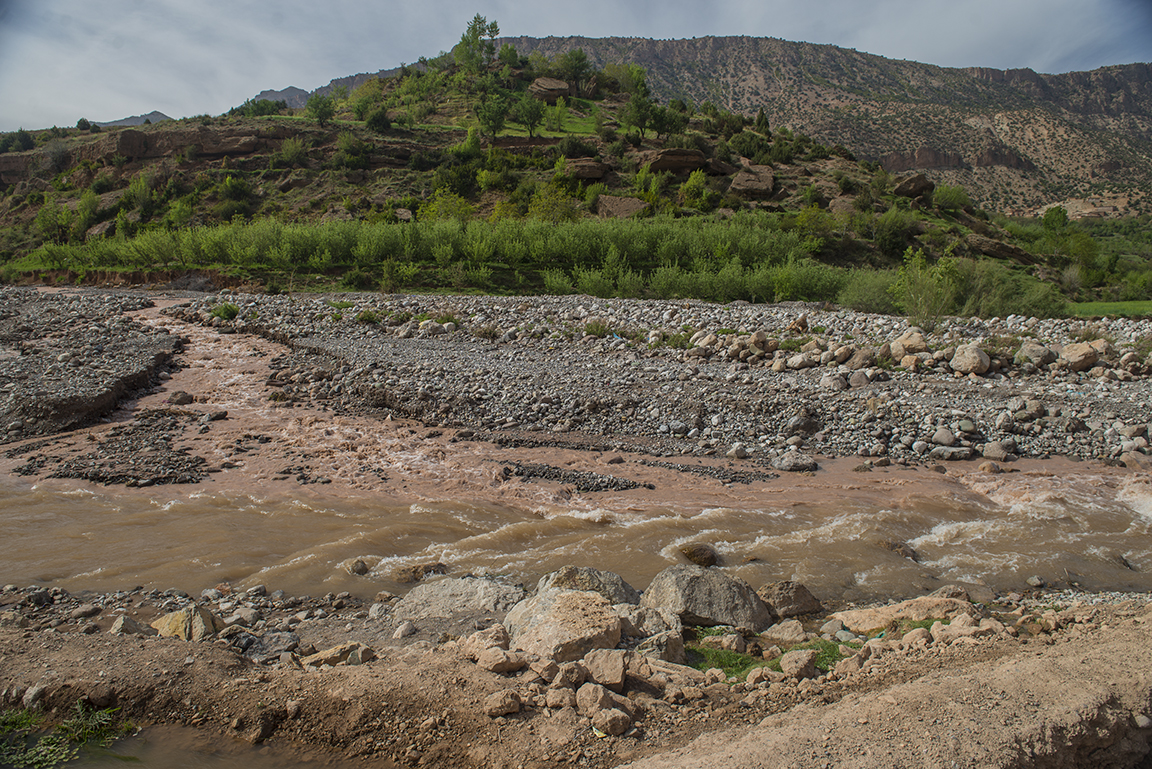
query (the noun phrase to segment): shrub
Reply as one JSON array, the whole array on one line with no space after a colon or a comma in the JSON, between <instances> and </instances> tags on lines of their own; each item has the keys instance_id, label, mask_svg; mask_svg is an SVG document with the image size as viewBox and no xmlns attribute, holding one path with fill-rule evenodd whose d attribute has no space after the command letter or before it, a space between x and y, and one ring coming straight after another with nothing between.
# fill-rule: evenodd
<instances>
[{"instance_id":1,"label":"shrub","mask_svg":"<svg viewBox=\"0 0 1152 769\"><path fill-rule=\"evenodd\" d=\"M309 117L315 120L323 127L335 116L335 102L334 97L317 94L313 94L308 98L305 109L305 114Z\"/></svg>"},{"instance_id":2,"label":"shrub","mask_svg":"<svg viewBox=\"0 0 1152 769\"><path fill-rule=\"evenodd\" d=\"M379 323L379 317L373 310L361 310L355 317L355 321L358 323L368 325Z\"/></svg>"},{"instance_id":3,"label":"shrub","mask_svg":"<svg viewBox=\"0 0 1152 769\"><path fill-rule=\"evenodd\" d=\"M836 299L837 304L859 312L882 314L895 314L896 308L891 291L897 277L894 271L853 270Z\"/></svg>"},{"instance_id":4,"label":"shrub","mask_svg":"<svg viewBox=\"0 0 1152 769\"><path fill-rule=\"evenodd\" d=\"M544 290L547 295L565 295L572 294L574 290L572 281L564 271L556 268L545 269L542 275L544 284Z\"/></svg>"},{"instance_id":5,"label":"shrub","mask_svg":"<svg viewBox=\"0 0 1152 769\"><path fill-rule=\"evenodd\" d=\"M942 185L936 187L933 196L933 200L937 208L948 211L952 211L966 208L972 204L970 198L962 186L956 186Z\"/></svg>"},{"instance_id":6,"label":"shrub","mask_svg":"<svg viewBox=\"0 0 1152 769\"><path fill-rule=\"evenodd\" d=\"M905 252L903 265L891 290L897 307L917 325L927 331L933 330L941 316L952 308L956 295L956 268L952 259L942 259L930 266L922 248L914 251L909 247Z\"/></svg>"},{"instance_id":7,"label":"shrub","mask_svg":"<svg viewBox=\"0 0 1152 769\"><path fill-rule=\"evenodd\" d=\"M557 146L557 150L560 155L570 158L575 158L594 157L597 153L597 149L594 145L575 136L566 136Z\"/></svg>"},{"instance_id":8,"label":"shrub","mask_svg":"<svg viewBox=\"0 0 1152 769\"><path fill-rule=\"evenodd\" d=\"M911 212L893 207L876 219L876 229L875 242L879 250L886 255L893 257L897 256L907 248L908 238L913 232L917 224L917 219Z\"/></svg>"},{"instance_id":9,"label":"shrub","mask_svg":"<svg viewBox=\"0 0 1152 769\"><path fill-rule=\"evenodd\" d=\"M230 321L238 316L240 309L238 306L232 303L223 303L213 308L210 314L213 317L220 318L226 321Z\"/></svg>"},{"instance_id":10,"label":"shrub","mask_svg":"<svg viewBox=\"0 0 1152 769\"><path fill-rule=\"evenodd\" d=\"M391 123L385 108L381 107L368 113L365 123L368 129L381 134L388 132L391 128Z\"/></svg>"},{"instance_id":11,"label":"shrub","mask_svg":"<svg viewBox=\"0 0 1152 769\"><path fill-rule=\"evenodd\" d=\"M298 137L288 137L282 142L276 157L279 164L289 168L301 165L307 156L306 149L303 140Z\"/></svg>"}]
</instances>

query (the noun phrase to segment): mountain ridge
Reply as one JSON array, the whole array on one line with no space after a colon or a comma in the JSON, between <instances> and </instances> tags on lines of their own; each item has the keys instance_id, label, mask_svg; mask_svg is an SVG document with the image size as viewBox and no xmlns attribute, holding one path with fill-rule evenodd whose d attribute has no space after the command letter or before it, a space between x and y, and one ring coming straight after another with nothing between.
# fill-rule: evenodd
<instances>
[{"instance_id":1,"label":"mountain ridge","mask_svg":"<svg viewBox=\"0 0 1152 769\"><path fill-rule=\"evenodd\" d=\"M1089 71L1047 74L1024 68L1002 70L985 67L950 68L919 62L893 59L833 45L789 41L770 37L727 36L669 40L623 37L518 37L497 37L497 45L511 44L522 57L537 51L550 58L581 47L594 67L627 61L645 68L653 95L663 102L676 97L750 115L763 108L771 124L791 128L826 144L843 144L863 159L878 161L892 172L924 171L939 183L964 186L983 206L1011 213L1033 214L1054 203L1085 198L1101 209L1138 213L1152 208L1152 63L1113 65ZM312 93L326 94L342 84L351 90L369 78L392 76L397 68L335 79Z\"/></svg>"}]
</instances>

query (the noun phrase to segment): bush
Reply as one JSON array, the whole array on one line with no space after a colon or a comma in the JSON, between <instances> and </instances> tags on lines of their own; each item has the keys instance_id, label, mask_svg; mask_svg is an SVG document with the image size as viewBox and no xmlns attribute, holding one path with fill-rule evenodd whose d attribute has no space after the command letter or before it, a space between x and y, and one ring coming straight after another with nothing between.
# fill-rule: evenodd
<instances>
[{"instance_id":1,"label":"bush","mask_svg":"<svg viewBox=\"0 0 1152 769\"><path fill-rule=\"evenodd\" d=\"M559 296L573 294L574 288L571 279L567 276L563 270L552 268L544 270L543 274L544 290L546 294Z\"/></svg>"},{"instance_id":2,"label":"bush","mask_svg":"<svg viewBox=\"0 0 1152 769\"><path fill-rule=\"evenodd\" d=\"M567 136L557 146L557 150L560 155L570 158L577 158L594 157L597 153L597 148L593 145L575 136Z\"/></svg>"},{"instance_id":3,"label":"bush","mask_svg":"<svg viewBox=\"0 0 1152 769\"><path fill-rule=\"evenodd\" d=\"M226 321L230 321L238 316L240 309L238 306L232 303L225 303L215 306L210 313L212 317L220 318Z\"/></svg>"},{"instance_id":4,"label":"bush","mask_svg":"<svg viewBox=\"0 0 1152 769\"><path fill-rule=\"evenodd\" d=\"M953 211L966 208L972 204L970 198L962 186L954 186L942 185L936 187L933 196L933 200L937 208L948 211Z\"/></svg>"},{"instance_id":5,"label":"bush","mask_svg":"<svg viewBox=\"0 0 1152 769\"><path fill-rule=\"evenodd\" d=\"M391 128L391 122L388 117L387 111L383 106L369 113L365 121L366 127L376 133L382 134L388 132Z\"/></svg>"},{"instance_id":6,"label":"bush","mask_svg":"<svg viewBox=\"0 0 1152 769\"><path fill-rule=\"evenodd\" d=\"M955 301L957 285L955 263L950 259L943 259L930 266L922 248L914 251L909 247L904 254L904 263L891 290L897 307L917 325L926 331L933 330L942 315L951 310Z\"/></svg>"},{"instance_id":7,"label":"bush","mask_svg":"<svg viewBox=\"0 0 1152 769\"><path fill-rule=\"evenodd\" d=\"M837 304L859 312L882 314L895 314L897 309L892 296L892 288L896 280L896 273L892 271L853 270L849 275L845 284L836 298Z\"/></svg>"},{"instance_id":8,"label":"bush","mask_svg":"<svg viewBox=\"0 0 1152 769\"><path fill-rule=\"evenodd\" d=\"M290 168L301 165L307 156L307 152L303 140L298 137L288 137L282 142L276 157L279 165Z\"/></svg>"}]
</instances>

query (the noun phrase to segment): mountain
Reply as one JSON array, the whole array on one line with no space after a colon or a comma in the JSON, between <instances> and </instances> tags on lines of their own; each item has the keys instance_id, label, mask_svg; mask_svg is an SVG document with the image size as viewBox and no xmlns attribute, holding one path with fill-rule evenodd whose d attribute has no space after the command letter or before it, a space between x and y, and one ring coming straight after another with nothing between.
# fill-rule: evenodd
<instances>
[{"instance_id":1,"label":"mountain","mask_svg":"<svg viewBox=\"0 0 1152 769\"><path fill-rule=\"evenodd\" d=\"M124 118L114 121L96 123L102 127L133 127L142 125L146 123L156 124L165 121L173 120L172 118L158 111L153 111L145 115L141 115Z\"/></svg>"},{"instance_id":2,"label":"mountain","mask_svg":"<svg viewBox=\"0 0 1152 769\"><path fill-rule=\"evenodd\" d=\"M496 41L513 45L522 56L537 51L550 58L581 47L596 67L627 61L645 67L654 96L662 100L677 97L751 115L763 108L771 123L808 134L823 143L845 145L863 159L877 160L892 172L925 171L938 183L963 185L982 204L995 210L1034 209L1072 198L1087 198L1122 211L1152 211L1152 64L1134 64L1057 75L1041 74L1028 69L947 68L910 61L899 61L840 47L752 37L708 37L680 40L655 40L642 38L516 37Z\"/></svg>"},{"instance_id":3,"label":"mountain","mask_svg":"<svg viewBox=\"0 0 1152 769\"><path fill-rule=\"evenodd\" d=\"M281 101L286 101L288 108L298 109L304 107L310 94L305 90L291 86L282 90L266 90L261 92L254 97L254 101L266 100L274 102Z\"/></svg>"}]
</instances>

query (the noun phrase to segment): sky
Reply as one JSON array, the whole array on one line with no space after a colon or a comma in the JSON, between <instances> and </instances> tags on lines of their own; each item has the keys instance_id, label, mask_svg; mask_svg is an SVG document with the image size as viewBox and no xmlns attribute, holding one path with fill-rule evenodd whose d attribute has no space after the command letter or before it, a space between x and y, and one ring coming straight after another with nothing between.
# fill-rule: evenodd
<instances>
[{"instance_id":1,"label":"sky","mask_svg":"<svg viewBox=\"0 0 1152 769\"><path fill-rule=\"evenodd\" d=\"M1030 68L1047 73L1088 70L1108 65L1152 61L1152 0L807 0L586 0L574 6L515 0L326 0L32 0L0 0L0 131L74 125L80 117L105 122L158 110L172 117L222 113L262 91L294 86L311 91L338 77L387 69L451 49L474 14L499 23L501 35L677 38L742 35L831 44L888 57L954 67Z\"/></svg>"}]
</instances>

